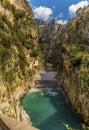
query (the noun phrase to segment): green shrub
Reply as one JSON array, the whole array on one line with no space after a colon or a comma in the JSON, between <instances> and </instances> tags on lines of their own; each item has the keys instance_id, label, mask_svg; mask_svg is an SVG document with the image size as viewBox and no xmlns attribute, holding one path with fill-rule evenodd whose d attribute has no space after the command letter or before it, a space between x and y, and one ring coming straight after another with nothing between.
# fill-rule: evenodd
<instances>
[{"instance_id":1,"label":"green shrub","mask_svg":"<svg viewBox=\"0 0 89 130\"><path fill-rule=\"evenodd\" d=\"M16 20L21 19L25 17L25 12L21 10L16 10L15 17Z\"/></svg>"},{"instance_id":2,"label":"green shrub","mask_svg":"<svg viewBox=\"0 0 89 130\"><path fill-rule=\"evenodd\" d=\"M27 64L26 58L24 52L22 48L18 48L19 52L18 57L19 55L19 63L18 63L20 66L20 68L24 76L25 76L25 68Z\"/></svg>"},{"instance_id":3,"label":"green shrub","mask_svg":"<svg viewBox=\"0 0 89 130\"><path fill-rule=\"evenodd\" d=\"M14 4L12 4L11 7L13 14L14 16L16 12L16 8Z\"/></svg>"},{"instance_id":4,"label":"green shrub","mask_svg":"<svg viewBox=\"0 0 89 130\"><path fill-rule=\"evenodd\" d=\"M82 124L78 127L80 128L75 129L71 128L68 124L64 124L65 128L68 130L89 130L89 126L84 125L86 124Z\"/></svg>"},{"instance_id":5,"label":"green shrub","mask_svg":"<svg viewBox=\"0 0 89 130\"><path fill-rule=\"evenodd\" d=\"M89 77L88 73L87 73L83 71L80 73L80 77L84 84L84 87L88 89L89 89Z\"/></svg>"},{"instance_id":6,"label":"green shrub","mask_svg":"<svg viewBox=\"0 0 89 130\"><path fill-rule=\"evenodd\" d=\"M12 26L11 22L9 21L6 15L3 15L2 17L2 21L6 23L5 24L9 25L7 26L11 28Z\"/></svg>"},{"instance_id":7,"label":"green shrub","mask_svg":"<svg viewBox=\"0 0 89 130\"><path fill-rule=\"evenodd\" d=\"M1 59L1 63L3 63L3 66L7 64L11 58L12 56L11 51L6 49L2 49L0 53L0 59L1 57L0 61Z\"/></svg>"},{"instance_id":8,"label":"green shrub","mask_svg":"<svg viewBox=\"0 0 89 130\"><path fill-rule=\"evenodd\" d=\"M2 0L2 6L6 9L11 10L11 5L9 1L7 0Z\"/></svg>"},{"instance_id":9,"label":"green shrub","mask_svg":"<svg viewBox=\"0 0 89 130\"><path fill-rule=\"evenodd\" d=\"M14 75L11 70L8 72L6 72L6 81L10 84L15 80Z\"/></svg>"},{"instance_id":10,"label":"green shrub","mask_svg":"<svg viewBox=\"0 0 89 130\"><path fill-rule=\"evenodd\" d=\"M74 67L79 67L81 63L82 59L81 61L81 57L74 57L70 60L72 64Z\"/></svg>"},{"instance_id":11,"label":"green shrub","mask_svg":"<svg viewBox=\"0 0 89 130\"><path fill-rule=\"evenodd\" d=\"M38 27L38 34L39 40L42 36L42 32L43 34L44 27Z\"/></svg>"},{"instance_id":12,"label":"green shrub","mask_svg":"<svg viewBox=\"0 0 89 130\"><path fill-rule=\"evenodd\" d=\"M23 0L27 7L29 7L30 10L29 2L27 0Z\"/></svg>"},{"instance_id":13,"label":"green shrub","mask_svg":"<svg viewBox=\"0 0 89 130\"><path fill-rule=\"evenodd\" d=\"M36 58L37 57L39 52L38 51L37 49L33 50L32 51L30 54L31 57L35 57Z\"/></svg>"},{"instance_id":14,"label":"green shrub","mask_svg":"<svg viewBox=\"0 0 89 130\"><path fill-rule=\"evenodd\" d=\"M0 19L0 29L4 30L5 32L5 28L6 28L3 21Z\"/></svg>"},{"instance_id":15,"label":"green shrub","mask_svg":"<svg viewBox=\"0 0 89 130\"><path fill-rule=\"evenodd\" d=\"M82 129L83 130L89 130L89 126L87 126L84 124L81 125Z\"/></svg>"},{"instance_id":16,"label":"green shrub","mask_svg":"<svg viewBox=\"0 0 89 130\"><path fill-rule=\"evenodd\" d=\"M0 37L1 41L0 42L5 48L10 48L11 46L12 43L13 45L12 41L12 37L11 36L6 34L2 34Z\"/></svg>"},{"instance_id":17,"label":"green shrub","mask_svg":"<svg viewBox=\"0 0 89 130\"><path fill-rule=\"evenodd\" d=\"M35 72L33 71L35 70L30 69L29 72L29 76L32 77L33 77Z\"/></svg>"},{"instance_id":18,"label":"green shrub","mask_svg":"<svg viewBox=\"0 0 89 130\"><path fill-rule=\"evenodd\" d=\"M21 45L21 41L20 43L18 36L15 34L13 34L12 39L12 43L13 43L18 47L22 46Z\"/></svg>"},{"instance_id":19,"label":"green shrub","mask_svg":"<svg viewBox=\"0 0 89 130\"><path fill-rule=\"evenodd\" d=\"M18 30L17 34L19 39L23 46L24 45L25 45L26 40L26 36L25 36L24 32L23 32L19 30Z\"/></svg>"},{"instance_id":20,"label":"green shrub","mask_svg":"<svg viewBox=\"0 0 89 130\"><path fill-rule=\"evenodd\" d=\"M71 52L75 53L74 54L78 52L79 50L80 52L80 47L78 45L74 44L70 44L69 47Z\"/></svg>"},{"instance_id":21,"label":"green shrub","mask_svg":"<svg viewBox=\"0 0 89 130\"><path fill-rule=\"evenodd\" d=\"M17 33L20 28L21 30L21 24L18 23L18 21L14 21L14 25L13 30Z\"/></svg>"}]
</instances>

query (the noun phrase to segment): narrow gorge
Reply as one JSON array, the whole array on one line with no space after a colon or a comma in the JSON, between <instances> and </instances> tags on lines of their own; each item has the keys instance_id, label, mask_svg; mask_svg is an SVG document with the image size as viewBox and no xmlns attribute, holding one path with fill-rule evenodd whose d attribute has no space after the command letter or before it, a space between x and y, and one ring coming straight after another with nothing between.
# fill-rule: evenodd
<instances>
[{"instance_id":1,"label":"narrow gorge","mask_svg":"<svg viewBox=\"0 0 89 130\"><path fill-rule=\"evenodd\" d=\"M76 13L76 17L70 19L65 25L59 24L54 18L49 22L42 20L34 18L34 14L27 0L0 0L0 129L4 130L39 130L37 129L44 130L89 130L89 6L83 8L79 8Z\"/></svg>"}]
</instances>

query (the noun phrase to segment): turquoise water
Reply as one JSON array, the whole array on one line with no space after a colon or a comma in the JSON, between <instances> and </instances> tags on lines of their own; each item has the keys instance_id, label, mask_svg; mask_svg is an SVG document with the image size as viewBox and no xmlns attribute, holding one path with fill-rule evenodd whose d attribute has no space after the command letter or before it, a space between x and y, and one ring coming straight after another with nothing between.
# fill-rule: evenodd
<instances>
[{"instance_id":1,"label":"turquoise water","mask_svg":"<svg viewBox=\"0 0 89 130\"><path fill-rule=\"evenodd\" d=\"M42 88L44 89L30 90L28 93L22 100L22 104L24 108L30 117L33 124L33 125L41 130L66 130L66 127L65 129L64 124L69 124L72 128L77 129L79 125L81 122L77 115L76 115L69 102L62 90L58 90L51 88Z\"/></svg>"}]
</instances>

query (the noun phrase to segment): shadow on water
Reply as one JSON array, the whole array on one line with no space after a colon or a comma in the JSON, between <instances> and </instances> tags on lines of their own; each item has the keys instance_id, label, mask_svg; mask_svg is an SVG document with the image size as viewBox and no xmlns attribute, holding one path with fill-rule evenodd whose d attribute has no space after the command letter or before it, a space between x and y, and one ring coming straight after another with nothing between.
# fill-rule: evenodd
<instances>
[{"instance_id":1,"label":"shadow on water","mask_svg":"<svg viewBox=\"0 0 89 130\"><path fill-rule=\"evenodd\" d=\"M61 88L60 89L56 82L44 81L40 81L38 87L41 91L41 93L37 92L36 92L31 95L30 94L23 99L22 104L24 107L24 108L29 115L33 123L33 125L41 130L66 130L65 126L64 128L64 123L69 125L70 126L75 129L81 124L81 121L78 116L73 109L64 92ZM26 105L26 103L28 104L30 105Z\"/></svg>"},{"instance_id":2,"label":"shadow on water","mask_svg":"<svg viewBox=\"0 0 89 130\"><path fill-rule=\"evenodd\" d=\"M44 82L46 81L42 82L44 81L40 82L40 86L39 86L40 88L43 92L45 97L49 99L51 104L52 104L53 108L54 106L55 112L47 119L46 120L46 121L40 123L38 127L39 128L42 130L66 130L66 127L65 129L64 124L69 124L69 126L75 129L79 128L79 126L81 123L81 121L78 116L75 112L72 106L67 97L61 87L60 89L58 85L56 82L51 83L53 82L49 82L48 84L48 81ZM48 94L47 92L48 90Z\"/></svg>"}]
</instances>

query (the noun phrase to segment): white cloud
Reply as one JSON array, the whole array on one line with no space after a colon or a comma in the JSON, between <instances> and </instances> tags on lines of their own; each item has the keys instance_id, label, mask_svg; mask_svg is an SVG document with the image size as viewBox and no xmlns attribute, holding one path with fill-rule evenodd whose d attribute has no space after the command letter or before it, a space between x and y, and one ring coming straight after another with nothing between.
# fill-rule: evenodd
<instances>
[{"instance_id":1,"label":"white cloud","mask_svg":"<svg viewBox=\"0 0 89 130\"><path fill-rule=\"evenodd\" d=\"M30 0L26 0L30 3L32 1Z\"/></svg>"},{"instance_id":2,"label":"white cloud","mask_svg":"<svg viewBox=\"0 0 89 130\"><path fill-rule=\"evenodd\" d=\"M41 7L34 8L33 11L36 18L39 18L45 20L45 21L49 19L53 12L51 8L40 6Z\"/></svg>"},{"instance_id":3,"label":"white cloud","mask_svg":"<svg viewBox=\"0 0 89 130\"><path fill-rule=\"evenodd\" d=\"M63 13L61 13L58 15L61 19L63 17Z\"/></svg>"},{"instance_id":4,"label":"white cloud","mask_svg":"<svg viewBox=\"0 0 89 130\"><path fill-rule=\"evenodd\" d=\"M62 12L58 14L56 18L57 19L62 18L64 16Z\"/></svg>"},{"instance_id":5,"label":"white cloud","mask_svg":"<svg viewBox=\"0 0 89 130\"><path fill-rule=\"evenodd\" d=\"M73 15L75 15L77 10L80 8L83 8L88 6L89 4L89 2L86 0L81 0L83 1L76 3L78 4L73 4L70 6L69 7L69 13Z\"/></svg>"},{"instance_id":6,"label":"white cloud","mask_svg":"<svg viewBox=\"0 0 89 130\"><path fill-rule=\"evenodd\" d=\"M63 20L61 19L57 21L59 23L57 24L62 24L63 25L67 24L68 21L67 20Z\"/></svg>"}]
</instances>

